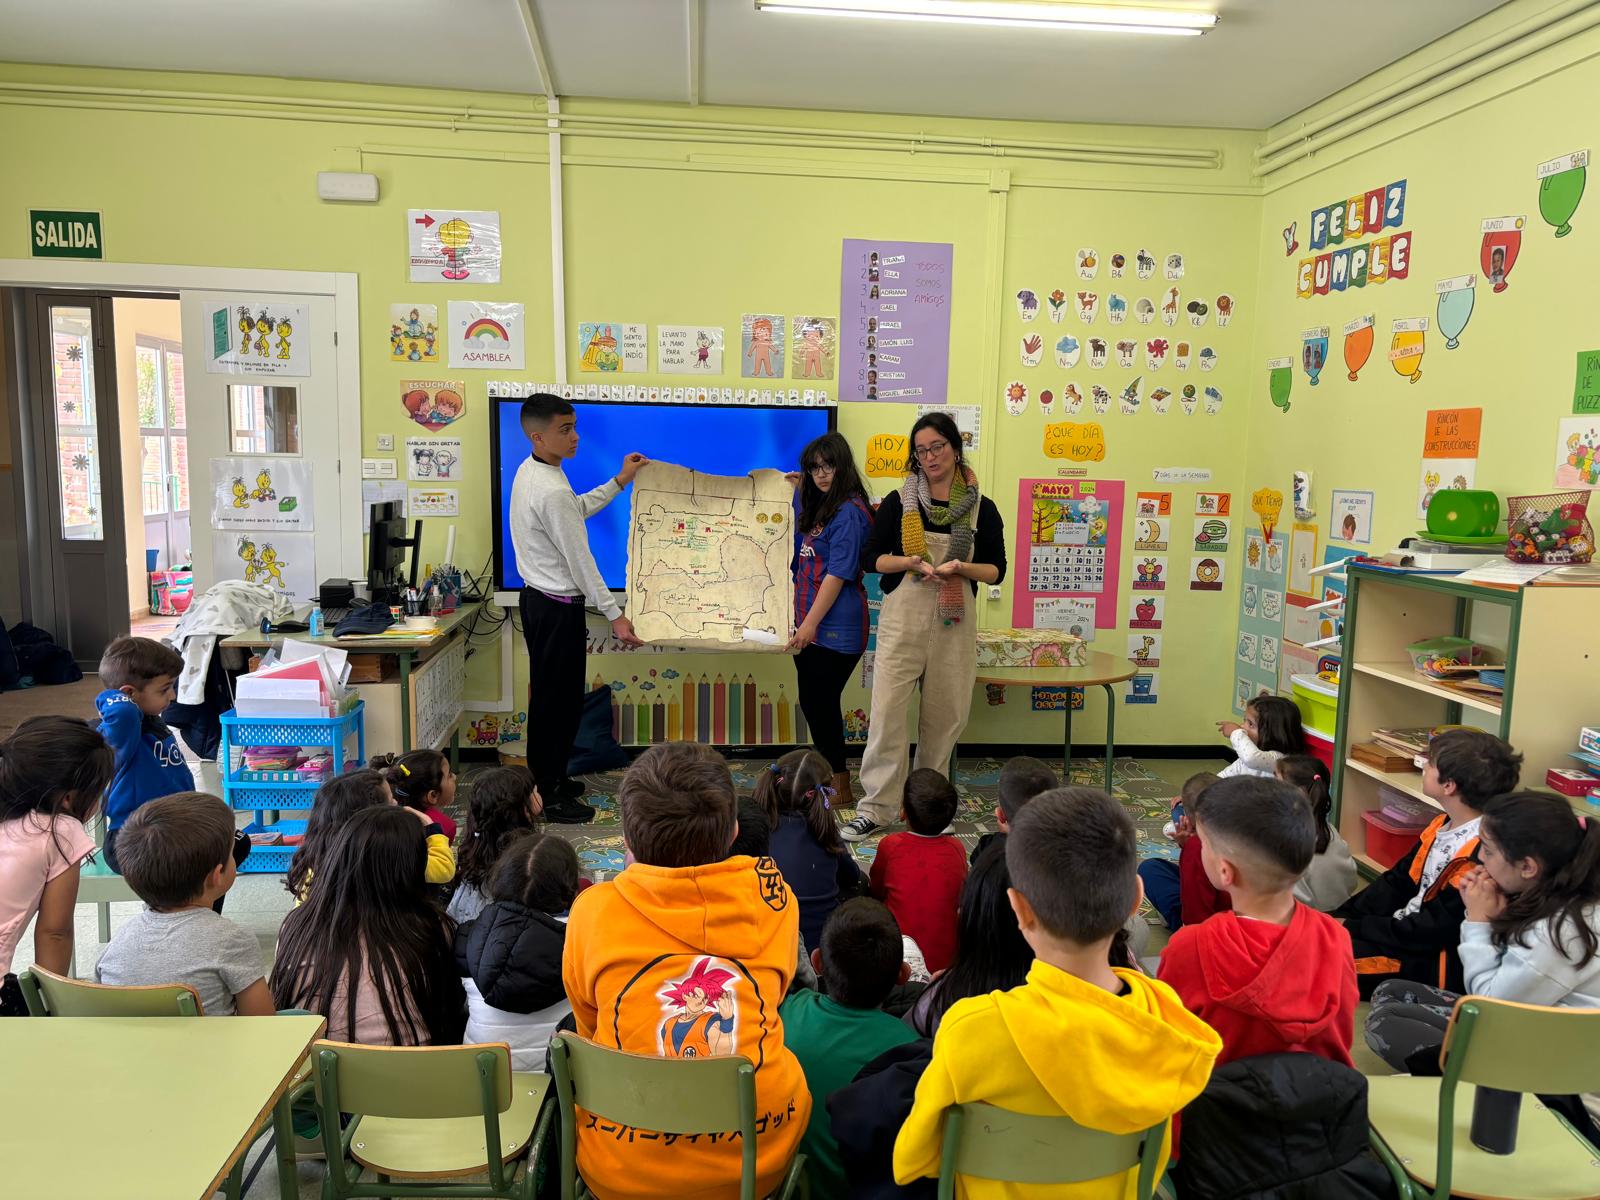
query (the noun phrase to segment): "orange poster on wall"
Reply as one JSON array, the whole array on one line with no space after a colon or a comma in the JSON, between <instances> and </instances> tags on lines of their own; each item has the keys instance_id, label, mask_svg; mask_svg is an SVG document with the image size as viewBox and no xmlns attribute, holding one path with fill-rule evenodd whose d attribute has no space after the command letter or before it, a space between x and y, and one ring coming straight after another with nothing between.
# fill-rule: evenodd
<instances>
[{"instance_id":1,"label":"orange poster on wall","mask_svg":"<svg viewBox=\"0 0 1600 1200\"><path fill-rule=\"evenodd\" d=\"M1428 410L1426 419L1423 458L1452 459L1476 458L1479 452L1482 418L1482 408Z\"/></svg>"}]
</instances>

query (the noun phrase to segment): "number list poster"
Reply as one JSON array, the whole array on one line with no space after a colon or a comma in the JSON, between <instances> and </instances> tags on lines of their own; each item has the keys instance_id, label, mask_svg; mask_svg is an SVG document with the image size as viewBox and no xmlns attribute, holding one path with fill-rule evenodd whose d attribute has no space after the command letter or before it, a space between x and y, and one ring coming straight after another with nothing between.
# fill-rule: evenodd
<instances>
[{"instance_id":1,"label":"number list poster","mask_svg":"<svg viewBox=\"0 0 1600 1200\"><path fill-rule=\"evenodd\" d=\"M941 405L947 403L953 244L943 243L895 242L845 239L842 252L840 318L841 400L904 402Z\"/></svg>"}]
</instances>

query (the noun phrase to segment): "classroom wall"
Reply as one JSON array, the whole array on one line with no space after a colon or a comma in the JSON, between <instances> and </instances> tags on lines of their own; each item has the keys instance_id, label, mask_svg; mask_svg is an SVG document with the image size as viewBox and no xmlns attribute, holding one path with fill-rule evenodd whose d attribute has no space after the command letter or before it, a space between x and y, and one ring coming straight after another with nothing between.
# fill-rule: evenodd
<instances>
[{"instance_id":1,"label":"classroom wall","mask_svg":"<svg viewBox=\"0 0 1600 1200\"><path fill-rule=\"evenodd\" d=\"M624 106L587 102L567 111L667 115L836 129L893 128L997 137L1220 150L1218 170L840 150L812 145L736 145L564 137L567 349L575 380L577 322L589 318L721 324L734 347L716 384L738 385L737 331L742 312L838 313L841 238L948 241L955 245L949 401L983 405L984 434L975 465L1010 527L1016 522L1018 478L1055 476L1063 467L1129 483L1117 628L1101 632L1095 648L1124 654L1132 495L1152 464L1212 469L1211 489L1239 492L1255 257L1260 203L1245 174L1252 135L1228 131L935 120L846 114ZM357 272L360 281L363 453L375 455L378 435L417 433L400 408L398 382L418 376L467 379L467 414L451 428L468 446L457 559L476 568L490 556L486 383L501 374L388 362L389 304L455 299L516 300L527 305L527 381L552 377L548 178L542 137L290 120L217 102L211 115L12 106L5 113L13 169L0 182L0 209L43 203L103 209L108 243L120 260ZM1057 370L1048 345L1075 325L1029 324L1049 340L1039 368L1021 367L1016 290L1072 290L1078 246L1131 255L1141 246L1188 255L1183 297L1232 292L1240 315L1211 338L1222 351L1217 371L1190 380L1219 387L1230 398L1219 416L1121 416L1115 405L1103 418L1105 460L1081 465L1046 458L1039 405L1007 417L1001 390L1012 379L1060 394L1066 381L1101 382L1116 395L1140 370ZM1159 705L1119 711L1120 741L1188 744L1207 740L1218 706L1235 590L1214 594L1172 589ZM506 242L501 284L466 288L406 283L405 209L429 205L500 210ZM528 98L157 73L62 70L0 66L0 88L8 80L328 97L345 100L531 108ZM775 698L793 696L792 668L780 656L599 655L593 667L602 680L633 689L655 670L748 672ZM978 704L968 736L972 741L1057 742L1060 713L1027 713L1028 695L1015 690L1000 709ZM369 170L380 177L378 205L331 205L315 199L316 171ZM871 434L909 429L913 405L846 405L839 424L860 451ZM498 691L494 654L476 655L469 670L469 695ZM0 258L28 255L22 221L0 226ZM980 604L983 626L1012 624L1010 583L1000 600ZM442 557L445 521L430 523L424 560ZM1097 693L1078 740L1098 737ZM525 663L519 645L514 695L525 695ZM1172 486L1181 512L1198 487ZM1093 286L1105 297L1115 288L1104 267ZM1170 556L1175 574L1188 566L1181 545ZM1156 294L1131 279L1126 295ZM1103 309L1094 332L1110 332Z\"/></svg>"}]
</instances>

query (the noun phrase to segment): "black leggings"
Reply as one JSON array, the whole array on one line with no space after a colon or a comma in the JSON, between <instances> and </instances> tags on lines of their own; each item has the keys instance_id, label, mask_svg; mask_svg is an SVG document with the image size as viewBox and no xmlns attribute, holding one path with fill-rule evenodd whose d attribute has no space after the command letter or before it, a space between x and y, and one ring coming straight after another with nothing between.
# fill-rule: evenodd
<instances>
[{"instance_id":1,"label":"black leggings","mask_svg":"<svg viewBox=\"0 0 1600 1200\"><path fill-rule=\"evenodd\" d=\"M841 706L842 693L862 656L861 652L843 653L825 648L812 643L794 655L799 705L809 727L812 743L837 774L847 771L845 734Z\"/></svg>"}]
</instances>

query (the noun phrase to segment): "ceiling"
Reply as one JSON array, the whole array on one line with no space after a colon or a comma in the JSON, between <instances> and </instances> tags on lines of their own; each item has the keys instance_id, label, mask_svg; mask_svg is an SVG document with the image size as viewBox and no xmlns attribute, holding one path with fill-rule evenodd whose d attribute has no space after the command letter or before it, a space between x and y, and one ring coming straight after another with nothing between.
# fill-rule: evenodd
<instances>
[{"instance_id":1,"label":"ceiling","mask_svg":"<svg viewBox=\"0 0 1600 1200\"><path fill-rule=\"evenodd\" d=\"M0 0L0 61L212 72L512 92L543 92L519 5L532 7L558 95L656 101L951 116L1262 129L1507 2L1487 0L1168 0L1220 13L1219 27L1201 38L1176 38L927 25L757 13L752 0L276 0L270 5L193 0Z\"/></svg>"}]
</instances>

